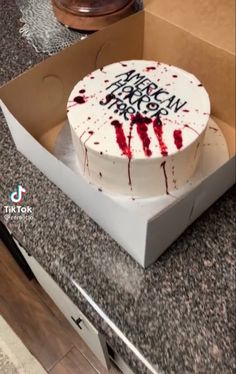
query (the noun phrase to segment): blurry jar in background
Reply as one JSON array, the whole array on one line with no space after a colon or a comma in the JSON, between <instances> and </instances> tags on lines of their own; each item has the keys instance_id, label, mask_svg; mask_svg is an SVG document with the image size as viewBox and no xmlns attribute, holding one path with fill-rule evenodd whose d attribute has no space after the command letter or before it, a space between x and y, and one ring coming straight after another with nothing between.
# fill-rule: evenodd
<instances>
[{"instance_id":1,"label":"blurry jar in background","mask_svg":"<svg viewBox=\"0 0 236 374\"><path fill-rule=\"evenodd\" d=\"M97 30L102 28L132 13L134 9L135 0L114 0L110 1L104 0L52 0L55 15L59 21L67 26L77 29L86 30Z\"/></svg>"},{"instance_id":2,"label":"blurry jar in background","mask_svg":"<svg viewBox=\"0 0 236 374\"><path fill-rule=\"evenodd\" d=\"M69 11L73 13L82 15L87 16L95 16L104 15L115 12L123 8L129 4L131 2L128 0L114 0L110 1L104 0L55 0L56 5Z\"/></svg>"}]
</instances>

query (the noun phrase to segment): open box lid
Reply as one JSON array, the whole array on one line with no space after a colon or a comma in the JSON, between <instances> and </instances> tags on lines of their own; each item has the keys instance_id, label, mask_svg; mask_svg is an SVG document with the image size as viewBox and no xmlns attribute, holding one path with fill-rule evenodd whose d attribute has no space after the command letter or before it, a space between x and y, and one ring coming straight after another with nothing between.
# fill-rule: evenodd
<instances>
[{"instance_id":1,"label":"open box lid","mask_svg":"<svg viewBox=\"0 0 236 374\"><path fill-rule=\"evenodd\" d=\"M145 12L147 15L145 23L145 38L146 53L148 56L150 50L154 54L156 59L179 66L186 70L191 72L199 78L206 88L211 98L212 110L212 115L216 116L218 122L223 121L222 129L229 144L230 155L235 156L235 39L235 0L228 0L224 1L220 0L164 0L144 0L145 4ZM164 41L164 43L158 43L158 40ZM157 42L153 44L153 38ZM168 59L171 54L171 61Z\"/></svg>"},{"instance_id":2,"label":"open box lid","mask_svg":"<svg viewBox=\"0 0 236 374\"><path fill-rule=\"evenodd\" d=\"M220 0L174 0L144 0L145 6L145 10L177 26L182 28L199 38L213 45L230 53L235 54L235 0L228 0L224 1Z\"/></svg>"}]
</instances>

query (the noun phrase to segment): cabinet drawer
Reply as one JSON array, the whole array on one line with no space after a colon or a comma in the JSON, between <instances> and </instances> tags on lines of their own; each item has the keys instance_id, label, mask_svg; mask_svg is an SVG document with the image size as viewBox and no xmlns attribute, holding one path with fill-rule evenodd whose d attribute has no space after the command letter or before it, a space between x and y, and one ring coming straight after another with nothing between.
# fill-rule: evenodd
<instances>
[{"instance_id":1,"label":"cabinet drawer","mask_svg":"<svg viewBox=\"0 0 236 374\"><path fill-rule=\"evenodd\" d=\"M42 287L48 294L62 312L73 327L81 337L87 344L103 365L104 367L109 368L109 362L110 362L105 341L103 338L95 328L78 308L61 289L51 277L39 264L33 257L28 255L24 248L14 239L21 252L25 258L29 265L36 278Z\"/></svg>"}]
</instances>

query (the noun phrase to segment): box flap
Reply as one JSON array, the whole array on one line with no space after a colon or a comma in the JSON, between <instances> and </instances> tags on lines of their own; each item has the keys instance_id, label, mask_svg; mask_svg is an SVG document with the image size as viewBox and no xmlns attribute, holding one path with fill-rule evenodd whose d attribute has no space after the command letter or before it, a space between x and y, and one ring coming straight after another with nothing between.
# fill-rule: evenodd
<instances>
[{"instance_id":1,"label":"box flap","mask_svg":"<svg viewBox=\"0 0 236 374\"><path fill-rule=\"evenodd\" d=\"M144 57L146 60L152 59L177 66L197 76L207 90L209 94L212 106L212 114L235 128L235 55L208 42L191 33L182 27L177 26L168 20L158 16L149 11L145 11L145 24ZM183 3L188 3L193 0L186 1Z\"/></svg>"},{"instance_id":2,"label":"box flap","mask_svg":"<svg viewBox=\"0 0 236 374\"><path fill-rule=\"evenodd\" d=\"M185 0L145 0L145 9L151 13L160 17L182 28L200 38L214 45L231 53L235 54L235 0Z\"/></svg>"}]
</instances>

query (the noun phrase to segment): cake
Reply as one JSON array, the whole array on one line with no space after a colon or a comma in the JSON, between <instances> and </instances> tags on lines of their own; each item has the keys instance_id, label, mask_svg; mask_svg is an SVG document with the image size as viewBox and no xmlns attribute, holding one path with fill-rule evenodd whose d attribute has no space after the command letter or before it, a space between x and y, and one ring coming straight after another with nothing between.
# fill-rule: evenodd
<instances>
[{"instance_id":1,"label":"cake","mask_svg":"<svg viewBox=\"0 0 236 374\"><path fill-rule=\"evenodd\" d=\"M184 185L194 173L198 163L210 113L210 103L208 94L199 80L191 74L179 68L154 61L136 60L132 60L111 64L95 71L76 84L69 98L67 109L73 142L81 172L88 182L96 186L99 190L107 193L141 198L168 194Z\"/></svg>"}]
</instances>

